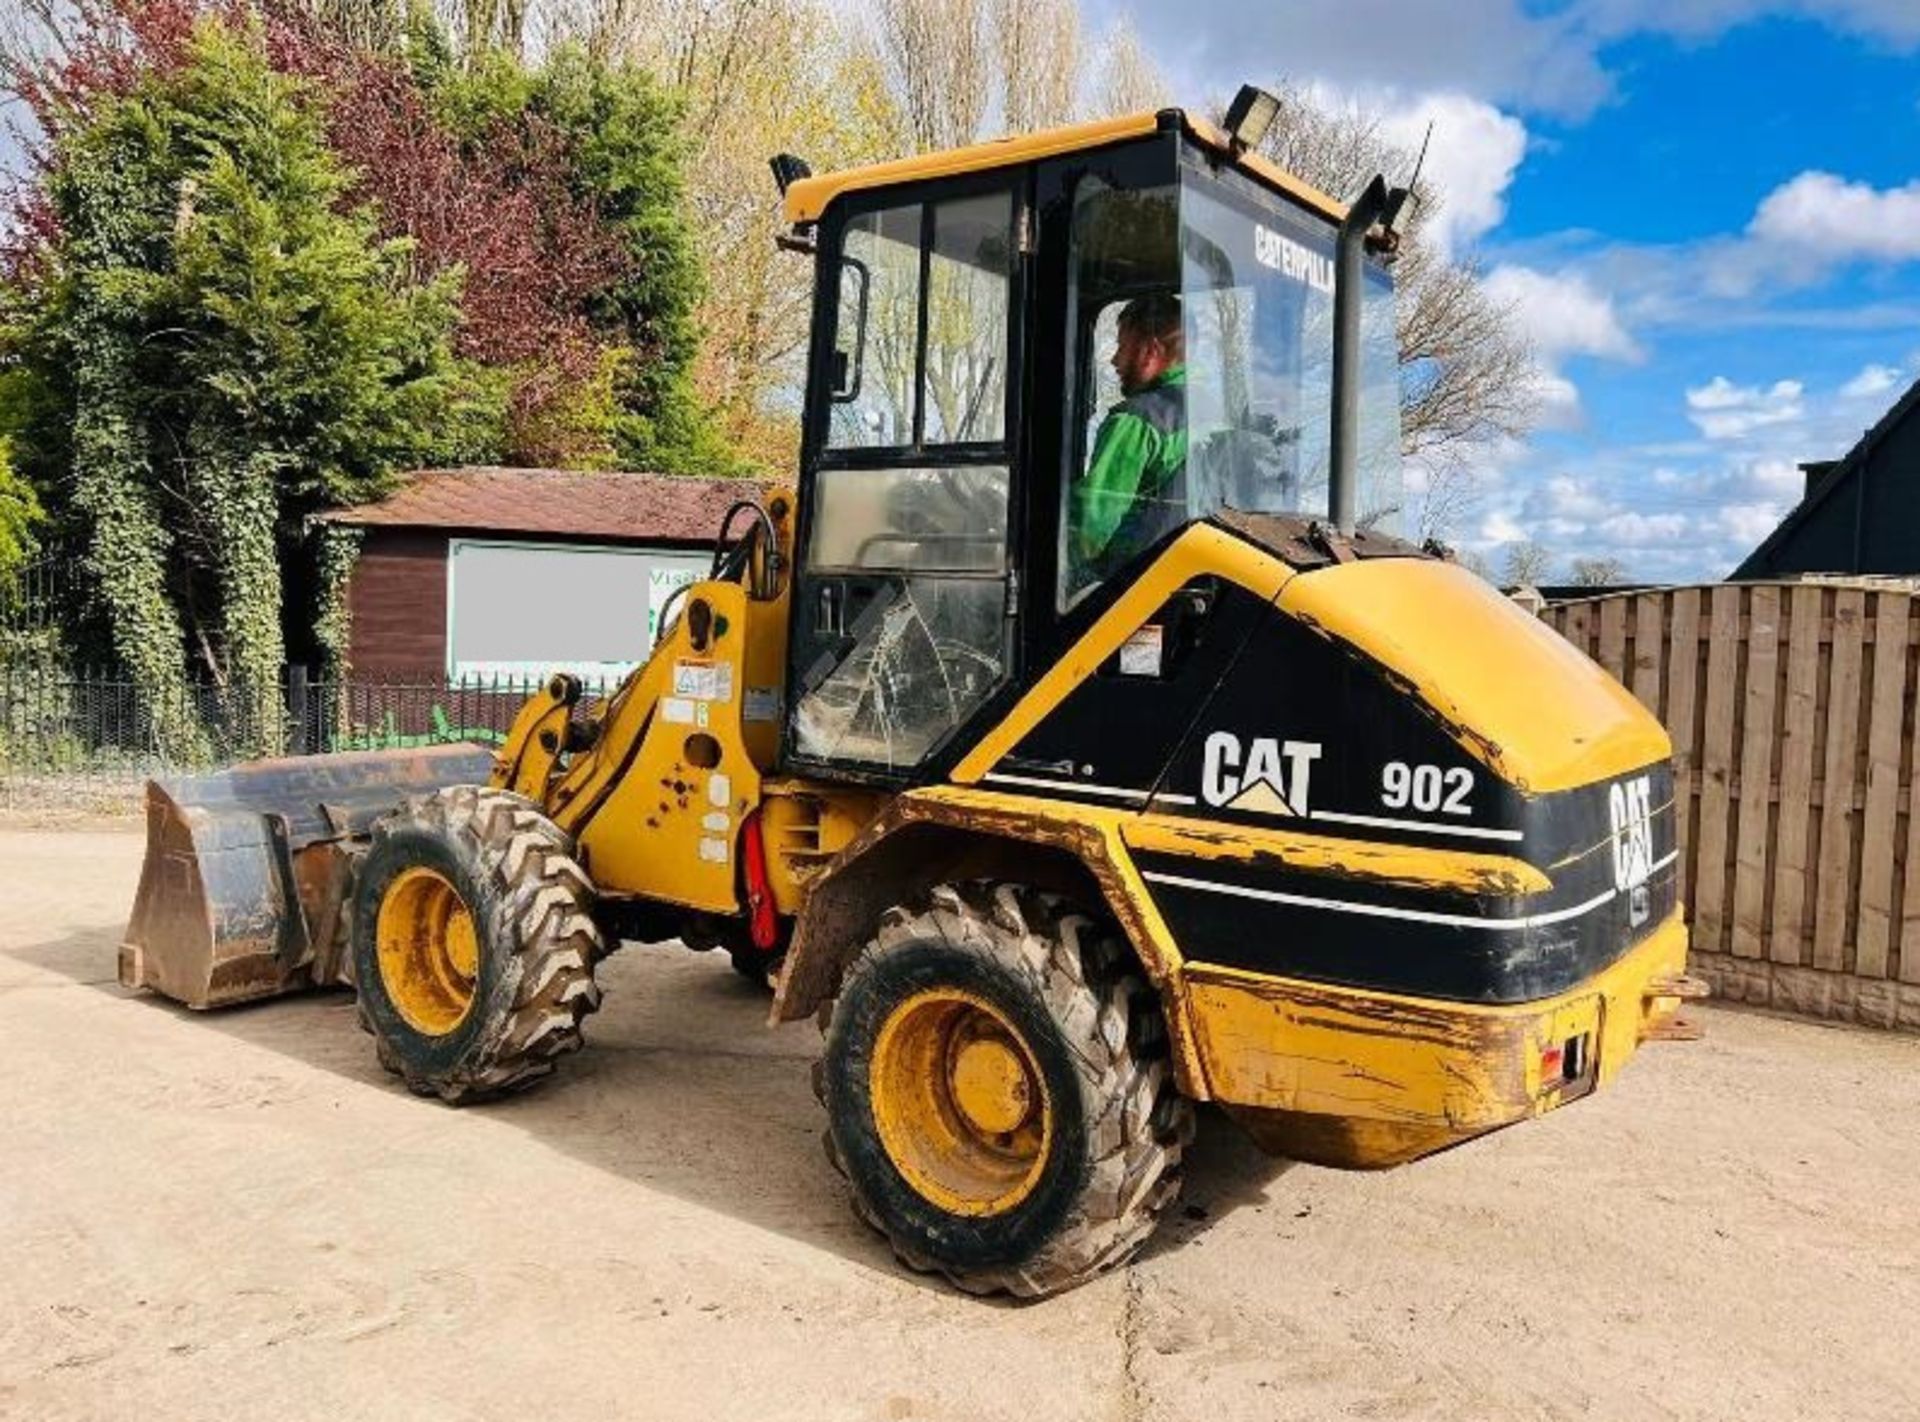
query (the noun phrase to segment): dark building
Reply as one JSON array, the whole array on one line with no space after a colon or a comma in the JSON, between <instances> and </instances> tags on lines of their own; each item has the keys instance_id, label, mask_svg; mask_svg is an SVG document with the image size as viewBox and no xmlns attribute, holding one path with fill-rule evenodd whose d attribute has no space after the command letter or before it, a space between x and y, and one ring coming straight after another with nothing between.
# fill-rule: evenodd
<instances>
[{"instance_id":1,"label":"dark building","mask_svg":"<svg viewBox=\"0 0 1920 1422\"><path fill-rule=\"evenodd\" d=\"M1788 578L1807 573L1920 574L1920 383L1916 384L1842 459L1802 464L1807 482L1802 500L1731 576L1733 580Z\"/></svg>"},{"instance_id":2,"label":"dark building","mask_svg":"<svg viewBox=\"0 0 1920 1422\"><path fill-rule=\"evenodd\" d=\"M705 574L720 521L734 500L763 492L757 483L633 474L489 468L417 472L389 499L324 515L328 522L362 529L363 540L349 584L349 661L356 675L529 678L564 669L590 677L617 677L643 658L652 643L661 604L673 589Z\"/></svg>"}]
</instances>

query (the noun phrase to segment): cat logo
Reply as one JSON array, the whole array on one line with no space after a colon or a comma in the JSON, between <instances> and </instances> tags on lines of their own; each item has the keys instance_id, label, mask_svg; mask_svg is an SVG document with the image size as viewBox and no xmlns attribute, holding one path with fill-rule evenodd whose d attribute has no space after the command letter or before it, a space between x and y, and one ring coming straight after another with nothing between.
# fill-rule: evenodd
<instances>
[{"instance_id":1,"label":"cat logo","mask_svg":"<svg viewBox=\"0 0 1920 1422\"><path fill-rule=\"evenodd\" d=\"M1208 806L1270 815L1303 817L1308 814L1312 765L1322 754L1322 744L1273 738L1254 738L1246 747L1236 735L1217 730L1205 740L1201 794Z\"/></svg>"},{"instance_id":2,"label":"cat logo","mask_svg":"<svg viewBox=\"0 0 1920 1422\"><path fill-rule=\"evenodd\" d=\"M1632 781L1614 784L1609 790L1609 806L1613 832L1611 842L1615 887L1628 897L1630 925L1637 928L1651 915L1651 900L1647 884L1654 864L1654 843L1650 777L1642 776Z\"/></svg>"}]
</instances>

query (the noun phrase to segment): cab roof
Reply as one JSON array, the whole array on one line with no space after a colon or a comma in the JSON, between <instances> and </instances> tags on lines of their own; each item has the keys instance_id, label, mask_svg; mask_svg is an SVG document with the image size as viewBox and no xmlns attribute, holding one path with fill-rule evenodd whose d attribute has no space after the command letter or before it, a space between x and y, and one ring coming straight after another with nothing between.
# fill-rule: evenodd
<instances>
[{"instance_id":1,"label":"cab roof","mask_svg":"<svg viewBox=\"0 0 1920 1422\"><path fill-rule=\"evenodd\" d=\"M980 172L1099 147L1175 127L1229 163L1337 225L1345 218L1348 207L1253 152L1235 153L1226 133L1208 120L1179 109L1167 109L1060 127L811 177L794 182L787 190L783 209L787 222L798 225L816 222L833 200L848 192Z\"/></svg>"}]
</instances>

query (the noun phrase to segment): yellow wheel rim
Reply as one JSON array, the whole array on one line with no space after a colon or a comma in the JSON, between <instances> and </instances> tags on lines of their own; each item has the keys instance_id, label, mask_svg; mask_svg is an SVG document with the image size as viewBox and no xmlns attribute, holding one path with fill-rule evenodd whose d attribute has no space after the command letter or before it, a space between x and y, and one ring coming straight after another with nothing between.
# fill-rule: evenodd
<instances>
[{"instance_id":1,"label":"yellow wheel rim","mask_svg":"<svg viewBox=\"0 0 1920 1422\"><path fill-rule=\"evenodd\" d=\"M919 992L897 1006L883 1024L875 1042L869 1076L874 1119L883 1146L897 1171L919 1195L949 1213L978 1217L1004 1213L1023 1201L1037 1185L1051 1146L1052 1108L1034 1053L1008 1018L986 999L959 989L940 988Z\"/></svg>"},{"instance_id":2,"label":"yellow wheel rim","mask_svg":"<svg viewBox=\"0 0 1920 1422\"><path fill-rule=\"evenodd\" d=\"M379 907L376 936L379 971L389 1000L408 1024L426 1035L442 1036L459 1026L473 1006L479 955L477 935L471 914L452 883L435 870L416 866L400 873L388 887Z\"/></svg>"}]
</instances>

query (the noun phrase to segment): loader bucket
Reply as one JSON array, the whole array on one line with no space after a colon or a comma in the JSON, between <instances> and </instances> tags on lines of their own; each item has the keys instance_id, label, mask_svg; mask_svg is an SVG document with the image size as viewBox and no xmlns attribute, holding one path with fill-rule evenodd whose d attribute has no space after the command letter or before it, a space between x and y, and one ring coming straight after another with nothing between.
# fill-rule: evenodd
<instances>
[{"instance_id":1,"label":"loader bucket","mask_svg":"<svg viewBox=\"0 0 1920 1422\"><path fill-rule=\"evenodd\" d=\"M148 838L139 888L119 956L119 980L128 987L148 988L193 1008L220 1006L346 980L346 928L354 871L374 821L407 798L452 785L483 783L492 769L492 753L464 743L422 749L329 755L253 762L208 775L148 781Z\"/></svg>"}]
</instances>

